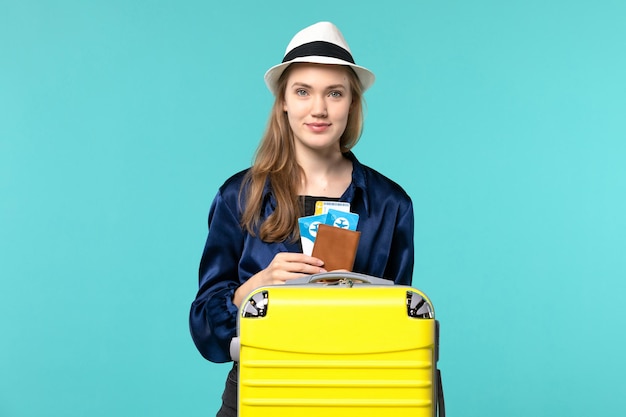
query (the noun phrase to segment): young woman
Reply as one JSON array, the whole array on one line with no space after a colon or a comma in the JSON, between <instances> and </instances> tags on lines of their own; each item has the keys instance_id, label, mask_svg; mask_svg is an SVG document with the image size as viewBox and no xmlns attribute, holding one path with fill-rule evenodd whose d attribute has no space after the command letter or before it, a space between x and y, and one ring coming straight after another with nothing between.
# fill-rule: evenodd
<instances>
[{"instance_id":1,"label":"young woman","mask_svg":"<svg viewBox=\"0 0 626 417\"><path fill-rule=\"evenodd\" d=\"M197 348L206 359L215 362L230 362L229 345L236 333L237 309L246 295L260 286L282 283L309 274L324 272L324 260L302 254L297 218L313 214L315 201L334 200L350 203L350 211L359 214L358 229L361 235L353 271L393 280L396 284L411 285L413 269L413 209L411 200L399 185L358 161L351 151L362 132L362 94L374 82L374 75L368 70L355 64L349 48L339 30L329 22L320 22L297 33L288 46L282 63L271 68L265 75L266 84L275 97L266 132L260 144L252 167L229 178L220 188L211 206L209 216L209 232L199 268L199 290L190 311L190 330ZM228 377L219 416L237 416L236 362Z\"/></svg>"}]
</instances>

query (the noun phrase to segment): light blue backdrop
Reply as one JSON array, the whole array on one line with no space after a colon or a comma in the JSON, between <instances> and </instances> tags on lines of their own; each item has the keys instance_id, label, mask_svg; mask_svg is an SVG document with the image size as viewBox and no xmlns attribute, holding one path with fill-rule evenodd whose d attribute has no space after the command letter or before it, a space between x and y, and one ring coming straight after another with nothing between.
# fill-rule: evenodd
<instances>
[{"instance_id":1,"label":"light blue backdrop","mask_svg":"<svg viewBox=\"0 0 626 417\"><path fill-rule=\"evenodd\" d=\"M414 284L432 297L442 326L441 365L451 417L626 415L624 290L626 285L626 4L622 1L452 1L318 2L102 1L0 0L0 417L59 416L208 416L216 412L227 366L206 363L195 350L187 330L188 307L196 292L197 267L206 232L206 214L217 188L226 177L249 164L272 100L261 79L265 69L278 62L290 37L301 28L322 19L339 24L360 63L375 70L379 80L367 95L368 113L365 135L355 150L360 159L402 184L414 199L416 220L416 260Z\"/></svg>"}]
</instances>

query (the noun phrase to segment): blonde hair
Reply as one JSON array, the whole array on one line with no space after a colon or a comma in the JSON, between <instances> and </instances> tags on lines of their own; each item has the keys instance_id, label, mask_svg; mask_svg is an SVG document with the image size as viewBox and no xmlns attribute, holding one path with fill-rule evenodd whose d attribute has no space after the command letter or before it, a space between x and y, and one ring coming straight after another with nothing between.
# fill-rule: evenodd
<instances>
[{"instance_id":1,"label":"blonde hair","mask_svg":"<svg viewBox=\"0 0 626 417\"><path fill-rule=\"evenodd\" d=\"M299 236L298 218L304 215L297 192L302 176L302 170L296 161L293 132L290 127L287 115L283 108L287 80L293 66L298 64L292 64L283 73L278 82L275 101L271 110L267 127L255 154L254 162L244 179L240 193L240 199L244 196L241 223L249 234L260 237L264 242L280 242L289 239L296 241ZM356 74L351 68L345 67L348 75L352 96L352 102L346 127L340 139L340 151L346 153L355 146L361 135L363 127L363 90ZM276 201L275 211L266 218L262 218L263 194L268 181Z\"/></svg>"}]
</instances>

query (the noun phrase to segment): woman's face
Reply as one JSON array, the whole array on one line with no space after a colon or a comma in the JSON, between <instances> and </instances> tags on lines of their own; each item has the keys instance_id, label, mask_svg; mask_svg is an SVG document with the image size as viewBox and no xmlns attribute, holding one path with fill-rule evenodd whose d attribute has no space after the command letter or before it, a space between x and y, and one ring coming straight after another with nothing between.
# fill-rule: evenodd
<instances>
[{"instance_id":1,"label":"woman's face","mask_svg":"<svg viewBox=\"0 0 626 417\"><path fill-rule=\"evenodd\" d=\"M296 152L306 149L322 152L333 151L340 151L340 139L345 130L352 102L352 97L348 75L347 68L335 65L309 64L294 64L288 75L284 97L283 109L287 114L289 123L294 135Z\"/></svg>"}]
</instances>

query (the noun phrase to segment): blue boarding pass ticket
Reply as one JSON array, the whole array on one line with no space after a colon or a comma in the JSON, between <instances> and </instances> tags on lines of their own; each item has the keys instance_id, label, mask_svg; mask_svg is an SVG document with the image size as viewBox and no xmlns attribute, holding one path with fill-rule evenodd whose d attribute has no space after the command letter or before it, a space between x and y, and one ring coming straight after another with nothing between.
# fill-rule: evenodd
<instances>
[{"instance_id":1,"label":"blue boarding pass ticket","mask_svg":"<svg viewBox=\"0 0 626 417\"><path fill-rule=\"evenodd\" d=\"M298 218L303 253L310 256L312 252L319 224L325 224L328 215L324 214L322 215L316 215Z\"/></svg>"},{"instance_id":2,"label":"blue boarding pass ticket","mask_svg":"<svg viewBox=\"0 0 626 417\"><path fill-rule=\"evenodd\" d=\"M329 209L327 213L325 224L330 225L337 227L354 231L357 229L357 225L359 220L359 215L355 213L341 211L339 210Z\"/></svg>"}]
</instances>

